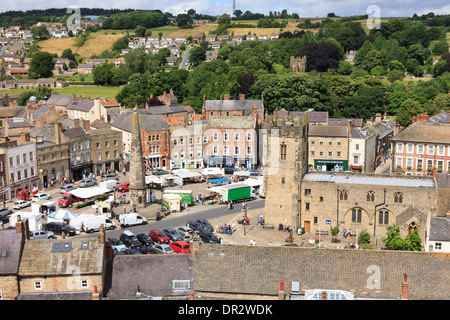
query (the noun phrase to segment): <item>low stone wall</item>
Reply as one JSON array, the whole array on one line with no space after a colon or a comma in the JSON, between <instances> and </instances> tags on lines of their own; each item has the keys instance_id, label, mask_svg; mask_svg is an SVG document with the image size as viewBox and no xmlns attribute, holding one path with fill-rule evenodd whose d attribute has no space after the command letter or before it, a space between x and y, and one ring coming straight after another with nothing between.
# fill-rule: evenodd
<instances>
[{"instance_id":1,"label":"low stone wall","mask_svg":"<svg viewBox=\"0 0 450 320\"><path fill-rule=\"evenodd\" d=\"M333 289L351 291L357 297L388 299L397 299L401 297L403 275L407 273L409 290L409 299L415 300L428 299L450 299L450 254L418 252L383 251L318 248L310 248L220 245L202 243L195 254L194 269L194 288L195 292L254 295L278 295L280 280L284 281L286 295L291 292L292 281L300 282L300 294L309 289Z\"/></svg>"}]
</instances>

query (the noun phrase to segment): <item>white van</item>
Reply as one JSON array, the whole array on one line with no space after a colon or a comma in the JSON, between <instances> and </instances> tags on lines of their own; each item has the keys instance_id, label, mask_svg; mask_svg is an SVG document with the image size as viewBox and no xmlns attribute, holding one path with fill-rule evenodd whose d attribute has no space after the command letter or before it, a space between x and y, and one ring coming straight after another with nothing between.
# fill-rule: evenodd
<instances>
[{"instance_id":1,"label":"white van","mask_svg":"<svg viewBox=\"0 0 450 320\"><path fill-rule=\"evenodd\" d=\"M94 215L86 217L83 220L83 229L86 233L90 233L95 231L99 231L100 229L101 224L104 224L104 228L110 230L115 228L116 227L114 223L109 219L102 215Z\"/></svg>"},{"instance_id":2,"label":"white van","mask_svg":"<svg viewBox=\"0 0 450 320\"><path fill-rule=\"evenodd\" d=\"M142 217L135 213L129 213L127 214L123 214L119 215L119 220L121 225L125 227L131 226L134 225L147 224L147 222L146 218Z\"/></svg>"},{"instance_id":3,"label":"white van","mask_svg":"<svg viewBox=\"0 0 450 320\"><path fill-rule=\"evenodd\" d=\"M113 191L117 188L118 184L118 181L116 180L108 180L100 182L99 187L105 188L109 190Z\"/></svg>"}]
</instances>

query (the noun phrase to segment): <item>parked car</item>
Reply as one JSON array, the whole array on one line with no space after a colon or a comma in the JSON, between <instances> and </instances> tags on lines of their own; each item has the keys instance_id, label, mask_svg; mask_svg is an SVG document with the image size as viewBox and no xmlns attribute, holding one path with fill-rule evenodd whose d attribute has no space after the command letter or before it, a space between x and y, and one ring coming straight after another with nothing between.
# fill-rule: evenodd
<instances>
[{"instance_id":1,"label":"parked car","mask_svg":"<svg viewBox=\"0 0 450 320\"><path fill-rule=\"evenodd\" d=\"M262 174L261 172L253 169L248 169L245 171L250 172L250 175L257 176L261 176Z\"/></svg>"},{"instance_id":2,"label":"parked car","mask_svg":"<svg viewBox=\"0 0 450 320\"><path fill-rule=\"evenodd\" d=\"M52 231L34 230L35 231L30 231L30 240L45 239L54 239L56 238L54 233Z\"/></svg>"},{"instance_id":3,"label":"parked car","mask_svg":"<svg viewBox=\"0 0 450 320\"><path fill-rule=\"evenodd\" d=\"M190 233L193 232L193 229L189 228L191 227L185 226L184 227L180 227L176 229L179 234L183 236L183 238L188 238L190 237Z\"/></svg>"},{"instance_id":4,"label":"parked car","mask_svg":"<svg viewBox=\"0 0 450 320\"><path fill-rule=\"evenodd\" d=\"M161 244L168 243L170 242L170 238L164 233L160 230L156 229L151 229L148 234L152 240Z\"/></svg>"},{"instance_id":5,"label":"parked car","mask_svg":"<svg viewBox=\"0 0 450 320\"><path fill-rule=\"evenodd\" d=\"M198 221L196 222L200 223L203 228L204 229L208 231L213 232L214 230L214 229L210 223L205 219L201 218L200 218L196 220Z\"/></svg>"},{"instance_id":6,"label":"parked car","mask_svg":"<svg viewBox=\"0 0 450 320\"><path fill-rule=\"evenodd\" d=\"M169 254L174 252L174 250L167 244L160 244L153 247L159 252L157 253L165 254Z\"/></svg>"},{"instance_id":7,"label":"parked car","mask_svg":"<svg viewBox=\"0 0 450 320\"><path fill-rule=\"evenodd\" d=\"M119 180L118 176L115 174L103 174L101 177L101 181L114 180Z\"/></svg>"},{"instance_id":8,"label":"parked car","mask_svg":"<svg viewBox=\"0 0 450 320\"><path fill-rule=\"evenodd\" d=\"M76 186L72 185L65 185L60 188L60 194L63 194L73 190L77 188Z\"/></svg>"},{"instance_id":9,"label":"parked car","mask_svg":"<svg viewBox=\"0 0 450 320\"><path fill-rule=\"evenodd\" d=\"M203 226L198 222L196 221L188 221L187 225L185 226L187 226L194 230L194 231L198 231L203 230Z\"/></svg>"},{"instance_id":10,"label":"parked car","mask_svg":"<svg viewBox=\"0 0 450 320\"><path fill-rule=\"evenodd\" d=\"M0 221L2 221L5 225L5 223L9 223L9 217L5 216L0 216Z\"/></svg>"},{"instance_id":11,"label":"parked car","mask_svg":"<svg viewBox=\"0 0 450 320\"><path fill-rule=\"evenodd\" d=\"M65 223L57 222L51 222L46 224L45 229L47 231L51 231L55 234L59 235L63 234L66 236L75 236L76 234L76 228L72 227Z\"/></svg>"},{"instance_id":12,"label":"parked car","mask_svg":"<svg viewBox=\"0 0 450 320\"><path fill-rule=\"evenodd\" d=\"M123 252L128 255L134 255L138 254L139 255L143 253L139 250L141 249L132 248L130 248L123 251Z\"/></svg>"},{"instance_id":13,"label":"parked car","mask_svg":"<svg viewBox=\"0 0 450 320\"><path fill-rule=\"evenodd\" d=\"M32 200L33 202L41 200L46 200L51 199L51 195L43 193L39 193L35 194L32 198Z\"/></svg>"},{"instance_id":14,"label":"parked car","mask_svg":"<svg viewBox=\"0 0 450 320\"><path fill-rule=\"evenodd\" d=\"M92 180L94 179L90 180L85 180L81 181L78 185L78 187L83 188L92 186L97 185L97 184L96 180Z\"/></svg>"},{"instance_id":15,"label":"parked car","mask_svg":"<svg viewBox=\"0 0 450 320\"><path fill-rule=\"evenodd\" d=\"M130 182L126 182L126 183L121 184L117 186L117 189L123 192L129 191L129 188Z\"/></svg>"},{"instance_id":16,"label":"parked car","mask_svg":"<svg viewBox=\"0 0 450 320\"><path fill-rule=\"evenodd\" d=\"M168 236L171 241L176 241L183 240L183 238L175 229L169 228L167 228L162 230L164 234L165 233Z\"/></svg>"},{"instance_id":17,"label":"parked car","mask_svg":"<svg viewBox=\"0 0 450 320\"><path fill-rule=\"evenodd\" d=\"M108 239L111 243L111 246L114 252L121 252L127 249L126 247L119 239L115 238L110 238Z\"/></svg>"},{"instance_id":18,"label":"parked car","mask_svg":"<svg viewBox=\"0 0 450 320\"><path fill-rule=\"evenodd\" d=\"M145 246L151 246L155 244L154 242L147 234L143 233L140 233L136 235L136 237L141 244Z\"/></svg>"},{"instance_id":19,"label":"parked car","mask_svg":"<svg viewBox=\"0 0 450 320\"><path fill-rule=\"evenodd\" d=\"M137 248L141 246L141 242L139 242L135 235L129 230L125 230L120 236L120 239L124 245L130 248Z\"/></svg>"},{"instance_id":20,"label":"parked car","mask_svg":"<svg viewBox=\"0 0 450 320\"><path fill-rule=\"evenodd\" d=\"M143 246L138 249L142 252L140 253L147 254L158 254L159 252L152 246Z\"/></svg>"},{"instance_id":21,"label":"parked car","mask_svg":"<svg viewBox=\"0 0 450 320\"><path fill-rule=\"evenodd\" d=\"M12 213L12 210L8 208L0 208L0 216L5 216Z\"/></svg>"},{"instance_id":22,"label":"parked car","mask_svg":"<svg viewBox=\"0 0 450 320\"><path fill-rule=\"evenodd\" d=\"M155 175L162 175L169 174L170 172L162 170L163 169L156 169L152 171L152 174Z\"/></svg>"},{"instance_id":23,"label":"parked car","mask_svg":"<svg viewBox=\"0 0 450 320\"><path fill-rule=\"evenodd\" d=\"M31 204L30 202L22 200L18 200L13 203L13 209L18 209L16 210L20 209L30 206Z\"/></svg>"},{"instance_id":24,"label":"parked car","mask_svg":"<svg viewBox=\"0 0 450 320\"><path fill-rule=\"evenodd\" d=\"M220 241L214 233L204 230L199 232L200 239L206 243L220 243Z\"/></svg>"},{"instance_id":25,"label":"parked car","mask_svg":"<svg viewBox=\"0 0 450 320\"><path fill-rule=\"evenodd\" d=\"M184 241L176 241L169 244L169 246L177 253L188 253L190 252L190 248L188 243Z\"/></svg>"}]
</instances>

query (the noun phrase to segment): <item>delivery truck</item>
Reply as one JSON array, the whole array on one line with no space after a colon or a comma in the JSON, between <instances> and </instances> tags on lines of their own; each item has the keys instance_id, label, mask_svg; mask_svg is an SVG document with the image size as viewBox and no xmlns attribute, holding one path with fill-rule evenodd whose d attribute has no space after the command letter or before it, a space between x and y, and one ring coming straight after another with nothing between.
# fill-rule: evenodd
<instances>
[{"instance_id":1,"label":"delivery truck","mask_svg":"<svg viewBox=\"0 0 450 320\"><path fill-rule=\"evenodd\" d=\"M236 202L242 201L245 200L250 200L252 197L252 193L251 188L252 187L247 184L243 183L233 183L235 184L231 184L223 186L218 187L219 193L221 197L221 201L225 203L227 203L231 201Z\"/></svg>"}]
</instances>

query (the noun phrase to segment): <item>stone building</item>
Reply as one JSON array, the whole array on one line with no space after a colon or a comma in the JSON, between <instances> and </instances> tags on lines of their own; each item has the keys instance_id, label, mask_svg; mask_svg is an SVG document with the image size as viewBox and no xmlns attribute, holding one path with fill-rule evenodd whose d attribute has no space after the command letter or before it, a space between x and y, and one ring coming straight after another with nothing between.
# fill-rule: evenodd
<instances>
[{"instance_id":1,"label":"stone building","mask_svg":"<svg viewBox=\"0 0 450 320\"><path fill-rule=\"evenodd\" d=\"M204 168L203 153L204 142L203 133L203 126L201 120L192 121L192 124L180 123L177 125L170 127L170 169L177 168L185 168L189 169L196 168Z\"/></svg>"},{"instance_id":2,"label":"stone building","mask_svg":"<svg viewBox=\"0 0 450 320\"><path fill-rule=\"evenodd\" d=\"M308 145L305 141L309 131L302 124L308 121L303 118L284 118L269 116L265 126L267 133L264 138L265 165L264 190L266 197L266 218L268 223L276 225L280 223L291 226L295 230L302 226L306 231L315 235L321 230L329 233L330 227L339 226L340 230L352 229L354 235L356 231L367 230L377 248L382 247L381 237L385 236L387 227L394 224L400 227L401 235L405 236L413 230L418 229L420 237L424 240L429 217L446 215L448 209L439 205L440 198L435 179L431 177L413 177L344 172L308 172L307 166ZM293 195L289 197L279 197L279 194Z\"/></svg>"},{"instance_id":3,"label":"stone building","mask_svg":"<svg viewBox=\"0 0 450 320\"><path fill-rule=\"evenodd\" d=\"M93 162L93 171L97 176L107 172L108 168L111 172L120 171L122 168L122 134L116 130L112 130L110 126L93 130L89 126L86 120L84 125L88 127L87 133L90 137L91 141L91 158Z\"/></svg>"},{"instance_id":4,"label":"stone building","mask_svg":"<svg viewBox=\"0 0 450 320\"><path fill-rule=\"evenodd\" d=\"M20 291L19 300L59 300L63 297L68 300L91 300L94 294L103 292L104 276L106 261L112 253L108 250L105 241L104 229L102 228L98 237L80 239L51 239L27 241L24 246L19 268L19 281Z\"/></svg>"},{"instance_id":5,"label":"stone building","mask_svg":"<svg viewBox=\"0 0 450 320\"><path fill-rule=\"evenodd\" d=\"M1 230L0 235L0 248L1 252L0 259L0 300L15 300L19 294L20 287L19 286L19 266L22 252L25 240L27 237L28 233L26 229L27 224L26 219L19 222L15 229L11 229Z\"/></svg>"},{"instance_id":6,"label":"stone building","mask_svg":"<svg viewBox=\"0 0 450 320\"><path fill-rule=\"evenodd\" d=\"M290 71L296 73L305 73L307 70L307 60L306 56L302 57L297 57L291 56L290 59Z\"/></svg>"},{"instance_id":7,"label":"stone building","mask_svg":"<svg viewBox=\"0 0 450 320\"><path fill-rule=\"evenodd\" d=\"M309 148L309 155L308 164L311 169L322 171L348 171L348 151L349 137L352 130L351 126L347 127L339 126L324 126L310 125L308 138Z\"/></svg>"},{"instance_id":8,"label":"stone building","mask_svg":"<svg viewBox=\"0 0 450 320\"><path fill-rule=\"evenodd\" d=\"M93 172L93 162L91 156L92 152L91 139L90 135L87 134L86 129L81 126L79 119L75 119L74 126L66 129L62 129L61 142L69 142L70 172L70 179L77 181L82 179L84 174L86 176Z\"/></svg>"}]
</instances>

